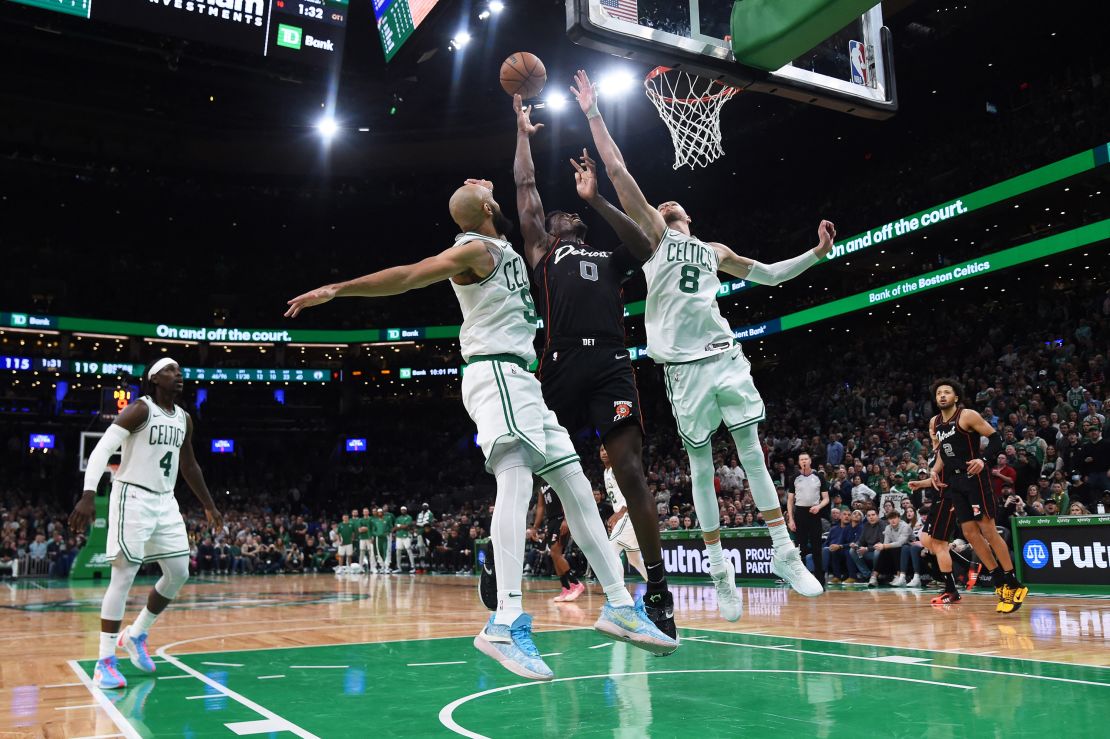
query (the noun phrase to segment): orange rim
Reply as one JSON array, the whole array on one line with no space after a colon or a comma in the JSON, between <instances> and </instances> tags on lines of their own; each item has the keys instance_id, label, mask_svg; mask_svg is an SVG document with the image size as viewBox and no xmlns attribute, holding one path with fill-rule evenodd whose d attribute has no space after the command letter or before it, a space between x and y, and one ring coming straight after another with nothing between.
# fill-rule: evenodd
<instances>
[{"instance_id":1,"label":"orange rim","mask_svg":"<svg viewBox=\"0 0 1110 739\"><path fill-rule=\"evenodd\" d=\"M680 103L684 104L707 103L726 95L730 95L740 92L739 88L732 87L717 80L712 80L709 84L718 86L722 89L718 92L700 97L690 98L676 98L660 95L649 83L656 78L674 69L666 66L659 66L652 70L645 76L644 85L649 94L657 97L667 103Z\"/></svg>"}]
</instances>

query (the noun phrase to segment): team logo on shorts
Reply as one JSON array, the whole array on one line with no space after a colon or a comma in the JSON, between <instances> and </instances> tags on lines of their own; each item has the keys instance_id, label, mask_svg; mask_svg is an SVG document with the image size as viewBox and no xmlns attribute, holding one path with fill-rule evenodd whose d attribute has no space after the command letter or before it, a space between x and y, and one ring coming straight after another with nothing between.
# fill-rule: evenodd
<instances>
[{"instance_id":1,"label":"team logo on shorts","mask_svg":"<svg viewBox=\"0 0 1110 739\"><path fill-rule=\"evenodd\" d=\"M624 418L630 417L632 410L632 401L621 400L619 401L614 401L614 422L618 421Z\"/></svg>"},{"instance_id":2,"label":"team logo on shorts","mask_svg":"<svg viewBox=\"0 0 1110 739\"><path fill-rule=\"evenodd\" d=\"M972 511L974 517L979 517L981 514L981 509L979 505L975 505L971 505Z\"/></svg>"}]
</instances>

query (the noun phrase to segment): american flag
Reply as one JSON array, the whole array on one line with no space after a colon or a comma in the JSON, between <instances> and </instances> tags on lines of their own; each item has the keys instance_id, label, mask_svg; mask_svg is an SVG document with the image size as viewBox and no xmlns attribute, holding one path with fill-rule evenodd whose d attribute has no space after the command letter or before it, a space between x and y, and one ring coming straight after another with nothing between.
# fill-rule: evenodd
<instances>
[{"instance_id":1,"label":"american flag","mask_svg":"<svg viewBox=\"0 0 1110 739\"><path fill-rule=\"evenodd\" d=\"M622 20L628 21L634 23L638 23L638 9L637 0L600 0L600 4L604 12L611 17Z\"/></svg>"}]
</instances>

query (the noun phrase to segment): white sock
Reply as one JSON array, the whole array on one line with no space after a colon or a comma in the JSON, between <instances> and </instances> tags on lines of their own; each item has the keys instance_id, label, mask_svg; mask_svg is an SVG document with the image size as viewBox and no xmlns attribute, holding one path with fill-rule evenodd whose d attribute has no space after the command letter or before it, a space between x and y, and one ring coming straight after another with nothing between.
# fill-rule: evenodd
<instances>
[{"instance_id":1,"label":"white sock","mask_svg":"<svg viewBox=\"0 0 1110 739\"><path fill-rule=\"evenodd\" d=\"M634 605L631 596L626 588L619 559L613 551L592 494L592 488L579 463L573 463L553 470L545 480L554 488L562 504L570 532L591 566L611 605L617 607Z\"/></svg>"},{"instance_id":2,"label":"white sock","mask_svg":"<svg viewBox=\"0 0 1110 739\"><path fill-rule=\"evenodd\" d=\"M498 605L494 620L495 624L506 625L511 625L523 613L522 604L522 590L510 591L501 591L499 590L497 594L498 600Z\"/></svg>"},{"instance_id":3,"label":"white sock","mask_svg":"<svg viewBox=\"0 0 1110 739\"><path fill-rule=\"evenodd\" d=\"M522 588L524 544L527 511L532 492L532 475L527 458L521 446L517 444L500 452L496 458L494 468L497 489L494 512L491 522L491 537L494 549L498 599L498 608L494 619L497 624L510 625L522 612Z\"/></svg>"},{"instance_id":4,"label":"white sock","mask_svg":"<svg viewBox=\"0 0 1110 739\"><path fill-rule=\"evenodd\" d=\"M146 634L160 614L153 614L144 606L140 613L136 618L130 628L130 636L137 637Z\"/></svg>"},{"instance_id":5,"label":"white sock","mask_svg":"<svg viewBox=\"0 0 1110 739\"><path fill-rule=\"evenodd\" d=\"M109 657L114 656L116 652L116 646L119 633L109 633L101 632L100 635L98 659L103 659Z\"/></svg>"},{"instance_id":6,"label":"white sock","mask_svg":"<svg viewBox=\"0 0 1110 739\"><path fill-rule=\"evenodd\" d=\"M723 551L719 540L712 543L706 543L705 548L709 558L710 573L715 573L722 572L725 568L723 556Z\"/></svg>"}]
</instances>

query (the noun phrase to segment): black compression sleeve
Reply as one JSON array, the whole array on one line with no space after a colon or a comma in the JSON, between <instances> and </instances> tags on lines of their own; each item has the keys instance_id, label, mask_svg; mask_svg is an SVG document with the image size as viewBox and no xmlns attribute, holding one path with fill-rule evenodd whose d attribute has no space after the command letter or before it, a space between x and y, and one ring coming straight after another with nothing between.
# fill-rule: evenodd
<instances>
[{"instance_id":1,"label":"black compression sleeve","mask_svg":"<svg viewBox=\"0 0 1110 739\"><path fill-rule=\"evenodd\" d=\"M990 464L994 464L997 459L998 455L1002 453L1004 447L1002 438L999 432L996 431L988 437L988 444L984 453L986 461Z\"/></svg>"}]
</instances>

